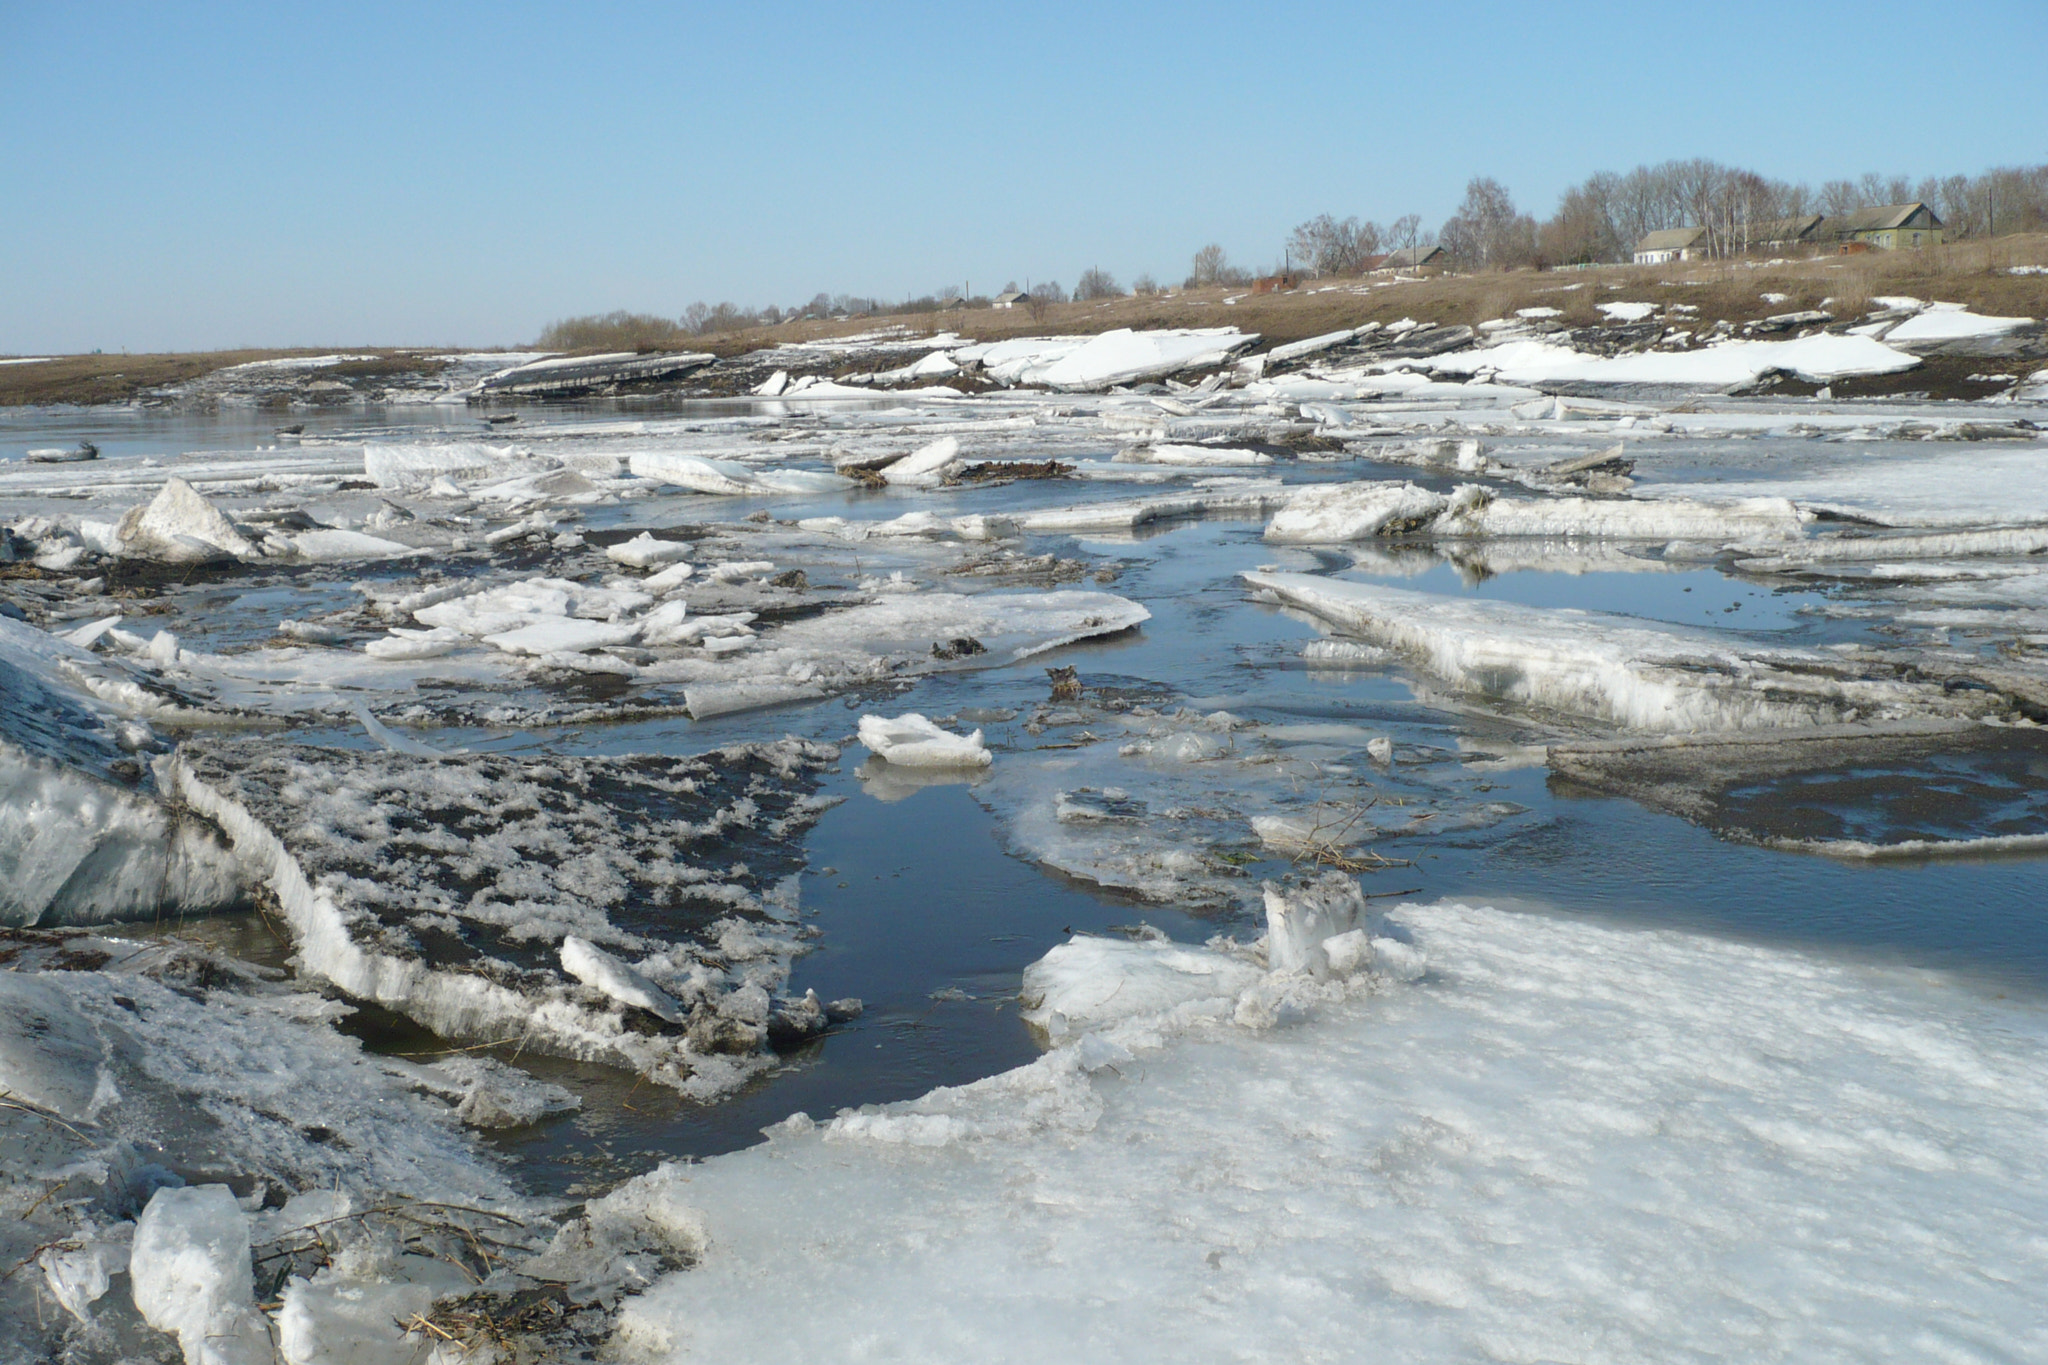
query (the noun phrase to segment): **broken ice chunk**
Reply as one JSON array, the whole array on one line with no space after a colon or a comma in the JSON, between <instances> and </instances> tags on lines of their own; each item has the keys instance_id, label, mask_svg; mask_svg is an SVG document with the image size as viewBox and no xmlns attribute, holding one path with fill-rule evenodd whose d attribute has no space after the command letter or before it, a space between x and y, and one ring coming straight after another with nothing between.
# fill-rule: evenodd
<instances>
[{"instance_id":1,"label":"broken ice chunk","mask_svg":"<svg viewBox=\"0 0 2048 1365\"><path fill-rule=\"evenodd\" d=\"M618 563L634 568L649 569L672 564L687 557L691 548L690 542L657 539L651 533L643 532L634 539L608 547L605 552L607 557Z\"/></svg>"},{"instance_id":2,"label":"broken ice chunk","mask_svg":"<svg viewBox=\"0 0 2048 1365\"><path fill-rule=\"evenodd\" d=\"M560 960L564 970L578 981L623 1004L645 1010L668 1022L680 1024L683 1018L675 1001L644 975L618 958L576 935L566 935L561 943Z\"/></svg>"},{"instance_id":3,"label":"broken ice chunk","mask_svg":"<svg viewBox=\"0 0 2048 1365\"><path fill-rule=\"evenodd\" d=\"M269 1365L274 1358L267 1326L254 1307L248 1221L227 1185L158 1189L136 1223L130 1266L134 1303L147 1323L178 1338L187 1365Z\"/></svg>"},{"instance_id":4,"label":"broken ice chunk","mask_svg":"<svg viewBox=\"0 0 2048 1365\"><path fill-rule=\"evenodd\" d=\"M917 767L987 767L993 762L979 729L964 737L944 730L919 713L909 713L894 719L871 715L860 718L859 741L888 763Z\"/></svg>"},{"instance_id":5,"label":"broken ice chunk","mask_svg":"<svg viewBox=\"0 0 2048 1365\"><path fill-rule=\"evenodd\" d=\"M1270 883L1264 887L1264 902L1268 926L1268 958L1274 971L1306 972L1319 977L1329 975L1334 967L1324 941L1356 930L1367 912L1367 904L1356 880L1338 873L1329 873L1307 886L1289 893Z\"/></svg>"}]
</instances>

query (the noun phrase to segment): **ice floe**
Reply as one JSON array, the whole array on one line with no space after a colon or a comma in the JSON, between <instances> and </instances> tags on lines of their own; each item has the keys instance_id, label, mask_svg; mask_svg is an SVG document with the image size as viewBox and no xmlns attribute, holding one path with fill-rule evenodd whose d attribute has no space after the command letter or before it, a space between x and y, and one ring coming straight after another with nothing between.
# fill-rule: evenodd
<instances>
[{"instance_id":1,"label":"ice floe","mask_svg":"<svg viewBox=\"0 0 2048 1365\"><path fill-rule=\"evenodd\" d=\"M615 1345L647 1359L788 1360L868 1339L906 1353L995 1359L1256 1357L1284 1335L1290 1356L1348 1358L1365 1339L1406 1358L1573 1358L1597 1339L1617 1358L1867 1359L1954 1341L2018 1359L2040 1341L2029 1285L2045 1273L2029 1143L2048 1109L2039 1017L2022 1009L1967 1003L1917 980L1709 938L1608 928L1589 921L1446 904L1403 906L1387 918L1429 966L1424 982L1324 998L1279 1034L1187 1006L1085 1033L1029 1067L910 1103L777 1126L766 1145L671 1172L667 1202L707 1237L702 1261L626 1303ZM1167 974L1134 948L1123 989L1143 995Z\"/></svg>"},{"instance_id":2,"label":"ice floe","mask_svg":"<svg viewBox=\"0 0 2048 1365\"><path fill-rule=\"evenodd\" d=\"M993 761L978 729L964 736L943 729L919 713L909 713L895 718L868 715L862 717L858 726L860 742L883 760L894 765L925 768L982 768Z\"/></svg>"},{"instance_id":3,"label":"ice floe","mask_svg":"<svg viewBox=\"0 0 2048 1365\"><path fill-rule=\"evenodd\" d=\"M1990 692L1967 696L1909 678L1874 676L1870 669L1819 651L1771 646L1701 630L1656 626L1598 612L1535 609L1505 602L1448 597L1293 573L1245 573L1246 584L1276 601L1307 610L1349 635L1398 652L1431 674L1470 694L1510 706L1566 713L1636 730L1678 732L1812 726L1858 720L2004 713L2011 704Z\"/></svg>"}]
</instances>

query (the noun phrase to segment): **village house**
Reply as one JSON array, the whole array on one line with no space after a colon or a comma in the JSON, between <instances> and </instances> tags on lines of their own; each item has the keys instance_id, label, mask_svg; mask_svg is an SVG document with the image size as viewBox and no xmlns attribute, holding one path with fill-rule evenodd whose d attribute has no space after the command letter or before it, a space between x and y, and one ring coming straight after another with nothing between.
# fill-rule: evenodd
<instances>
[{"instance_id":1,"label":"village house","mask_svg":"<svg viewBox=\"0 0 2048 1365\"><path fill-rule=\"evenodd\" d=\"M1408 273L1415 274L1440 274L1449 264L1447 254L1438 246L1418 246L1399 249L1385 256L1371 273L1376 274Z\"/></svg>"},{"instance_id":2,"label":"village house","mask_svg":"<svg viewBox=\"0 0 2048 1365\"><path fill-rule=\"evenodd\" d=\"M1704 258L1708 253L1708 233L1705 227L1682 227L1651 232L1642 238L1634 247L1633 260L1634 264L1659 264L1677 260L1689 261Z\"/></svg>"},{"instance_id":3,"label":"village house","mask_svg":"<svg viewBox=\"0 0 2048 1365\"><path fill-rule=\"evenodd\" d=\"M1857 244L1876 249L1913 249L1943 243L1944 224L1924 202L1914 202L1859 209L1832 221L1829 231L1836 241L1846 247Z\"/></svg>"},{"instance_id":4,"label":"village house","mask_svg":"<svg viewBox=\"0 0 2048 1365\"><path fill-rule=\"evenodd\" d=\"M1738 228L1745 249L1781 249L1820 246L1830 239L1823 225L1828 222L1823 215L1811 214L1788 218L1743 224Z\"/></svg>"},{"instance_id":5,"label":"village house","mask_svg":"<svg viewBox=\"0 0 2048 1365\"><path fill-rule=\"evenodd\" d=\"M1020 305L1028 305L1032 301L1030 295L1023 291L1009 291L1001 294L995 299L994 307L1001 309L1010 309Z\"/></svg>"}]
</instances>

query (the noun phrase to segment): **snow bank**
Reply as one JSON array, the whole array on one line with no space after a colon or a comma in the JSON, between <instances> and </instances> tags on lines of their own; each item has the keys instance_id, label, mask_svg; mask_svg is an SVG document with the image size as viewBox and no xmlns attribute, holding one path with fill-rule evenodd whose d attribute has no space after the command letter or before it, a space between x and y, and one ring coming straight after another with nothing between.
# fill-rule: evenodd
<instances>
[{"instance_id":1,"label":"snow bank","mask_svg":"<svg viewBox=\"0 0 2048 1365\"><path fill-rule=\"evenodd\" d=\"M2040 1355L2038 1284L2048 1277L2036 1135L2048 1121L2048 1033L2037 1010L1981 1000L1951 984L1715 938L1449 904L1401 907L1390 916L1428 957L1427 981L1323 1004L1295 1028L1269 1033L1210 1023L1160 1047L1127 1041L1138 1062L1087 1067L1080 1043L993 1081L826 1123L794 1118L753 1149L669 1169L664 1205L704 1230L702 1258L626 1305L614 1347L644 1361L784 1362L842 1355L849 1341L880 1357L989 1361L1355 1359L1453 1361L1638 1360L1835 1361Z\"/></svg>"},{"instance_id":2,"label":"snow bank","mask_svg":"<svg viewBox=\"0 0 2048 1365\"><path fill-rule=\"evenodd\" d=\"M2003 713L1999 699L1946 694L1939 685L1864 676L1838 657L1817 651L1763 646L1706 631L1653 626L1625 617L1575 610L1549 611L1483 599L1450 597L1291 573L1244 573L1244 582L1281 603L1304 609L1363 641L1400 652L1426 671L1466 693L1515 707L1561 712L1637 730L1664 732L1716 731L1810 726L1864 720Z\"/></svg>"},{"instance_id":3,"label":"snow bank","mask_svg":"<svg viewBox=\"0 0 2048 1365\"><path fill-rule=\"evenodd\" d=\"M893 719L865 714L858 725L859 741L883 760L899 766L937 768L988 767L993 759L982 739L982 731L978 729L965 736L946 731L919 713L909 713Z\"/></svg>"}]
</instances>

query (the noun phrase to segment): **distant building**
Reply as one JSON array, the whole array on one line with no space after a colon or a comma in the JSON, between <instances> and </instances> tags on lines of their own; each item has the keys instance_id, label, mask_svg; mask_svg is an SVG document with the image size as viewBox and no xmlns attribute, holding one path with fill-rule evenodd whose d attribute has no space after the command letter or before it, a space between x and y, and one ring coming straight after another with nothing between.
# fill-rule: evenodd
<instances>
[{"instance_id":1,"label":"distant building","mask_svg":"<svg viewBox=\"0 0 2048 1365\"><path fill-rule=\"evenodd\" d=\"M967 307L967 300L960 296L951 296L940 301L938 307L941 311L963 309Z\"/></svg>"},{"instance_id":2,"label":"distant building","mask_svg":"<svg viewBox=\"0 0 2048 1365\"><path fill-rule=\"evenodd\" d=\"M1813 214L1775 220L1769 220L1740 225L1735 229L1739 240L1749 249L1786 249L1821 245L1831 240L1824 226L1828 220L1822 215Z\"/></svg>"},{"instance_id":3,"label":"distant building","mask_svg":"<svg viewBox=\"0 0 2048 1365\"><path fill-rule=\"evenodd\" d=\"M1651 232L1641 239L1634 248L1633 262L1637 264L1659 264L1677 260L1689 261L1704 258L1708 253L1708 233L1705 227L1682 227Z\"/></svg>"},{"instance_id":4,"label":"distant building","mask_svg":"<svg viewBox=\"0 0 2048 1365\"><path fill-rule=\"evenodd\" d=\"M1419 246L1400 249L1386 255L1371 273L1382 274L1402 272L1422 274L1439 273L1448 266L1448 256L1439 246Z\"/></svg>"},{"instance_id":5,"label":"distant building","mask_svg":"<svg viewBox=\"0 0 2048 1365\"><path fill-rule=\"evenodd\" d=\"M1361 258L1359 269L1360 273L1371 273L1377 271L1390 258L1385 254L1372 254Z\"/></svg>"},{"instance_id":6,"label":"distant building","mask_svg":"<svg viewBox=\"0 0 2048 1365\"><path fill-rule=\"evenodd\" d=\"M1913 249L1943 243L1945 225L1924 202L1914 202L1859 209L1834 220L1829 225L1833 239L1844 245L1860 243L1867 248L1886 249Z\"/></svg>"},{"instance_id":7,"label":"distant building","mask_svg":"<svg viewBox=\"0 0 2048 1365\"><path fill-rule=\"evenodd\" d=\"M999 295L995 301L994 307L1001 309L1010 309L1020 305L1028 305L1033 301L1027 291L1010 291Z\"/></svg>"},{"instance_id":8,"label":"distant building","mask_svg":"<svg viewBox=\"0 0 2048 1365\"><path fill-rule=\"evenodd\" d=\"M1256 279L1253 284L1252 293L1258 295L1296 289L1302 284L1303 278L1298 272L1284 271L1277 274Z\"/></svg>"}]
</instances>

